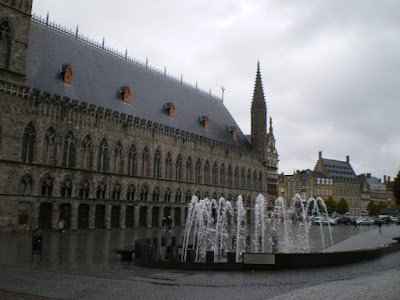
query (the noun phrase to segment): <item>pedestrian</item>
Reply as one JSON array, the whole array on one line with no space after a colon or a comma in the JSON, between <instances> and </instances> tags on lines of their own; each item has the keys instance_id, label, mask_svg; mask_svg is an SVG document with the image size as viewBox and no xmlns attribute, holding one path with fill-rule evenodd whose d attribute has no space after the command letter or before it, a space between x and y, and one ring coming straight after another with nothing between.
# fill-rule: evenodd
<instances>
[{"instance_id":1,"label":"pedestrian","mask_svg":"<svg viewBox=\"0 0 400 300\"><path fill-rule=\"evenodd\" d=\"M167 221L165 217L163 217L162 222L162 230L165 231L167 223Z\"/></svg>"},{"instance_id":2,"label":"pedestrian","mask_svg":"<svg viewBox=\"0 0 400 300\"><path fill-rule=\"evenodd\" d=\"M168 229L169 232L171 232L172 219L171 216L168 216L167 220L166 221L166 225Z\"/></svg>"},{"instance_id":3,"label":"pedestrian","mask_svg":"<svg viewBox=\"0 0 400 300\"><path fill-rule=\"evenodd\" d=\"M356 221L357 220L352 221L354 222L354 226L353 231L357 229L358 230L359 230L358 225Z\"/></svg>"},{"instance_id":4,"label":"pedestrian","mask_svg":"<svg viewBox=\"0 0 400 300\"><path fill-rule=\"evenodd\" d=\"M378 221L377 224L379 229L379 233L381 233L382 222L380 221Z\"/></svg>"}]
</instances>

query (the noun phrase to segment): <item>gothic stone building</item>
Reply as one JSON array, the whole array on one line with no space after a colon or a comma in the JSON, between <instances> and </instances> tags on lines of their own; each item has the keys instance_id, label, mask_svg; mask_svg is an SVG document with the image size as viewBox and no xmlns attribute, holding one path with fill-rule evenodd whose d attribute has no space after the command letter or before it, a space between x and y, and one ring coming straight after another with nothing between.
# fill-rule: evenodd
<instances>
[{"instance_id":1,"label":"gothic stone building","mask_svg":"<svg viewBox=\"0 0 400 300\"><path fill-rule=\"evenodd\" d=\"M239 194L243 197L247 213L247 222L251 222L253 199L260 193L266 196L276 190L278 157L271 123L269 133L266 129L267 113L260 72L258 65L251 112L252 116L251 139L244 135L221 100L161 71L155 70L146 63L139 62L80 36L77 32L70 32L46 21L31 16L32 0L0 0L0 230L55 229L57 219L64 219L70 229L158 227L163 216L172 215L175 227L184 224L186 206L193 196L234 200Z\"/></svg>"}]
</instances>

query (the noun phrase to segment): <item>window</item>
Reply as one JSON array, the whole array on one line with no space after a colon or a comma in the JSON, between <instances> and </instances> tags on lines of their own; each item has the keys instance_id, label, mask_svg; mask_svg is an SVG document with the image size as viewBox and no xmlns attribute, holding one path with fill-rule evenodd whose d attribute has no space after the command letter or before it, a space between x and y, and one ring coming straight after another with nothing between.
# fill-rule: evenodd
<instances>
[{"instance_id":1,"label":"window","mask_svg":"<svg viewBox=\"0 0 400 300\"><path fill-rule=\"evenodd\" d=\"M175 202L177 203L181 203L182 193L183 192L179 189L178 189L175 194Z\"/></svg>"},{"instance_id":2,"label":"window","mask_svg":"<svg viewBox=\"0 0 400 300\"><path fill-rule=\"evenodd\" d=\"M225 185L225 168L224 164L222 164L220 172L220 185L223 186Z\"/></svg>"},{"instance_id":3,"label":"window","mask_svg":"<svg viewBox=\"0 0 400 300\"><path fill-rule=\"evenodd\" d=\"M201 163L200 159L197 159L196 166L196 175L195 182L198 184L202 183L201 182Z\"/></svg>"},{"instance_id":4,"label":"window","mask_svg":"<svg viewBox=\"0 0 400 300\"><path fill-rule=\"evenodd\" d=\"M181 181L182 179L182 156L179 154L177 158L176 165L176 179L177 181Z\"/></svg>"},{"instance_id":5,"label":"window","mask_svg":"<svg viewBox=\"0 0 400 300\"><path fill-rule=\"evenodd\" d=\"M229 165L228 170L228 186L231 187L233 186L233 182L232 178L233 174L232 167L233 166Z\"/></svg>"},{"instance_id":6,"label":"window","mask_svg":"<svg viewBox=\"0 0 400 300\"><path fill-rule=\"evenodd\" d=\"M45 164L55 166L57 161L56 156L57 151L56 142L56 133L54 128L50 127L46 132L43 141L43 151L42 162Z\"/></svg>"},{"instance_id":7,"label":"window","mask_svg":"<svg viewBox=\"0 0 400 300\"><path fill-rule=\"evenodd\" d=\"M64 142L63 152L63 156L62 165L65 167L71 168L75 166L75 159L76 155L75 150L75 138L72 132L73 131L69 131L65 137Z\"/></svg>"},{"instance_id":8,"label":"window","mask_svg":"<svg viewBox=\"0 0 400 300\"><path fill-rule=\"evenodd\" d=\"M72 196L72 192L73 184L71 178L68 177L64 179L61 184L61 197L70 197Z\"/></svg>"},{"instance_id":9,"label":"window","mask_svg":"<svg viewBox=\"0 0 400 300\"><path fill-rule=\"evenodd\" d=\"M153 202L159 202L159 198L160 194L159 187L155 187L153 191L153 193L152 198Z\"/></svg>"},{"instance_id":10,"label":"window","mask_svg":"<svg viewBox=\"0 0 400 300\"><path fill-rule=\"evenodd\" d=\"M142 176L150 177L150 168L149 151L147 147L145 147L142 154Z\"/></svg>"},{"instance_id":11,"label":"window","mask_svg":"<svg viewBox=\"0 0 400 300\"><path fill-rule=\"evenodd\" d=\"M114 169L115 173L120 174L124 173L123 172L123 150L122 145L120 141L119 140L115 146L113 155L114 157Z\"/></svg>"},{"instance_id":12,"label":"window","mask_svg":"<svg viewBox=\"0 0 400 300\"><path fill-rule=\"evenodd\" d=\"M89 181L87 179L83 179L79 184L79 197L81 198L88 199L89 197L90 188Z\"/></svg>"},{"instance_id":13,"label":"window","mask_svg":"<svg viewBox=\"0 0 400 300\"><path fill-rule=\"evenodd\" d=\"M134 201L135 192L135 188L134 185L129 185L127 191L127 200L130 201Z\"/></svg>"},{"instance_id":14,"label":"window","mask_svg":"<svg viewBox=\"0 0 400 300\"><path fill-rule=\"evenodd\" d=\"M103 138L100 143L99 145L98 154L98 165L97 170L100 171L104 172L108 171L108 146L107 142L105 138Z\"/></svg>"},{"instance_id":15,"label":"window","mask_svg":"<svg viewBox=\"0 0 400 300\"><path fill-rule=\"evenodd\" d=\"M187 161L186 168L186 181L191 182L192 182L193 174L192 164L192 160L190 156L189 156Z\"/></svg>"},{"instance_id":16,"label":"window","mask_svg":"<svg viewBox=\"0 0 400 300\"><path fill-rule=\"evenodd\" d=\"M216 162L214 162L212 174L212 184L214 185L218 185L218 167Z\"/></svg>"},{"instance_id":17,"label":"window","mask_svg":"<svg viewBox=\"0 0 400 300\"><path fill-rule=\"evenodd\" d=\"M92 168L93 158L93 150L92 141L90 135L86 135L82 141L81 145L82 157L82 168L85 169L89 170Z\"/></svg>"},{"instance_id":18,"label":"window","mask_svg":"<svg viewBox=\"0 0 400 300\"><path fill-rule=\"evenodd\" d=\"M164 202L169 203L171 200L171 190L168 188L167 188L164 194Z\"/></svg>"},{"instance_id":19,"label":"window","mask_svg":"<svg viewBox=\"0 0 400 300\"><path fill-rule=\"evenodd\" d=\"M207 160L205 165L204 174L204 183L206 184L210 184L210 165L208 160Z\"/></svg>"},{"instance_id":20,"label":"window","mask_svg":"<svg viewBox=\"0 0 400 300\"><path fill-rule=\"evenodd\" d=\"M105 199L106 197L107 186L106 185L103 181L100 181L97 185L96 194L96 198L99 199Z\"/></svg>"},{"instance_id":21,"label":"window","mask_svg":"<svg viewBox=\"0 0 400 300\"><path fill-rule=\"evenodd\" d=\"M147 185L145 184L143 184L140 192L140 200L143 201L147 201L148 193L149 189Z\"/></svg>"},{"instance_id":22,"label":"window","mask_svg":"<svg viewBox=\"0 0 400 300\"><path fill-rule=\"evenodd\" d=\"M32 178L30 174L26 174L22 176L19 182L19 193L23 195L30 195L32 192Z\"/></svg>"},{"instance_id":23,"label":"window","mask_svg":"<svg viewBox=\"0 0 400 300\"><path fill-rule=\"evenodd\" d=\"M251 171L249 168L247 175L247 188L250 189L251 189L252 180L251 177Z\"/></svg>"},{"instance_id":24,"label":"window","mask_svg":"<svg viewBox=\"0 0 400 300\"><path fill-rule=\"evenodd\" d=\"M173 172L172 165L172 156L170 152L168 152L167 155L165 162L165 178L168 179L172 179L173 174L171 173Z\"/></svg>"},{"instance_id":25,"label":"window","mask_svg":"<svg viewBox=\"0 0 400 300\"><path fill-rule=\"evenodd\" d=\"M242 168L241 173L241 179L240 177L241 181L241 186L240 186L243 190L245 187L245 170L246 169Z\"/></svg>"},{"instance_id":26,"label":"window","mask_svg":"<svg viewBox=\"0 0 400 300\"><path fill-rule=\"evenodd\" d=\"M136 149L135 145L132 144L129 150L128 157L128 169L127 171L128 175L132 176L136 174Z\"/></svg>"},{"instance_id":27,"label":"window","mask_svg":"<svg viewBox=\"0 0 400 300\"><path fill-rule=\"evenodd\" d=\"M153 173L153 177L156 178L160 178L160 176L161 170L160 172L161 164L161 155L159 150L158 149L155 153L154 160Z\"/></svg>"},{"instance_id":28,"label":"window","mask_svg":"<svg viewBox=\"0 0 400 300\"><path fill-rule=\"evenodd\" d=\"M111 199L114 200L120 200L121 198L121 190L122 190L121 186L118 181L116 181L113 186L111 195Z\"/></svg>"},{"instance_id":29,"label":"window","mask_svg":"<svg viewBox=\"0 0 400 300\"><path fill-rule=\"evenodd\" d=\"M49 197L52 196L53 186L53 180L50 174L45 174L41 181L41 196L45 196Z\"/></svg>"},{"instance_id":30,"label":"window","mask_svg":"<svg viewBox=\"0 0 400 300\"><path fill-rule=\"evenodd\" d=\"M8 69L9 65L10 58L11 44L11 33L7 22L3 22L0 26L0 68L7 69Z\"/></svg>"},{"instance_id":31,"label":"window","mask_svg":"<svg viewBox=\"0 0 400 300\"><path fill-rule=\"evenodd\" d=\"M36 131L34 126L32 122L31 122L26 126L22 139L22 145L21 158L22 162L32 163L33 162L34 152L35 139L36 135Z\"/></svg>"},{"instance_id":32,"label":"window","mask_svg":"<svg viewBox=\"0 0 400 300\"><path fill-rule=\"evenodd\" d=\"M239 188L240 179L239 174L239 169L237 166L235 170L235 175L234 186L235 188Z\"/></svg>"},{"instance_id":33,"label":"window","mask_svg":"<svg viewBox=\"0 0 400 300\"><path fill-rule=\"evenodd\" d=\"M191 201L192 195L190 190L188 190L185 195L185 202L189 203Z\"/></svg>"}]
</instances>

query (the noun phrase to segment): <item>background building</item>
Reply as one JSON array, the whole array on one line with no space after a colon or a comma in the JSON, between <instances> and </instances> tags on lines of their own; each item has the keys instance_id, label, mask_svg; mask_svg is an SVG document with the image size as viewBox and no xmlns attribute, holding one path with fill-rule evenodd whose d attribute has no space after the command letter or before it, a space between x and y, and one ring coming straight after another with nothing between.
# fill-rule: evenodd
<instances>
[{"instance_id":1,"label":"background building","mask_svg":"<svg viewBox=\"0 0 400 300\"><path fill-rule=\"evenodd\" d=\"M192 196L233 199L242 194L248 214L247 221L251 222L251 210L254 198L260 193L265 196L276 191L278 158L271 121L268 134L266 127L267 111L258 64L252 106L252 130L250 140L245 136L220 99L148 65L106 48L83 37L76 32L69 31L43 20L31 18L32 1L14 1L0 0L0 169L0 230L45 229L55 228L56 221L61 218L67 220L67 228L103 228L158 227L163 216L172 215L175 226L183 225L186 205Z\"/></svg>"}]
</instances>

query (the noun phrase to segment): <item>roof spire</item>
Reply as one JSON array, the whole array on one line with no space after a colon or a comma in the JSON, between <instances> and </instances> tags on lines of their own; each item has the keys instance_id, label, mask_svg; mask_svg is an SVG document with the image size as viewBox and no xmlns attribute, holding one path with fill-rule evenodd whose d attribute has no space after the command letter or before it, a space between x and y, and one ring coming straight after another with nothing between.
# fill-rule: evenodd
<instances>
[{"instance_id":1,"label":"roof spire","mask_svg":"<svg viewBox=\"0 0 400 300\"><path fill-rule=\"evenodd\" d=\"M273 134L272 118L273 117L270 117L270 124L269 129L269 133Z\"/></svg>"},{"instance_id":2,"label":"roof spire","mask_svg":"<svg viewBox=\"0 0 400 300\"><path fill-rule=\"evenodd\" d=\"M258 60L257 65L257 69L255 85L253 95L253 105L254 103L255 102L262 102L265 104L264 92L263 91L262 80L260 70L260 63Z\"/></svg>"}]
</instances>

